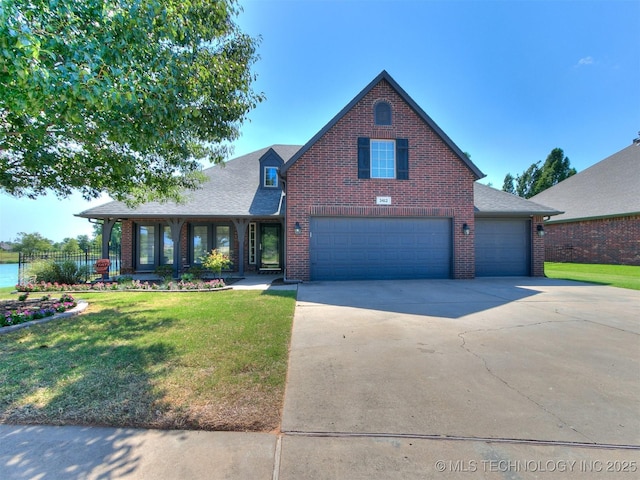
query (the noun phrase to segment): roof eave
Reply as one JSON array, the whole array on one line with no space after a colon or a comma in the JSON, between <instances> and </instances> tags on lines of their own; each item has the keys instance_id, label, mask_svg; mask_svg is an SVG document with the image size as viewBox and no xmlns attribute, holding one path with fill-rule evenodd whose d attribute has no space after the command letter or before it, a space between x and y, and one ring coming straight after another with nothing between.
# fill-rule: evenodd
<instances>
[{"instance_id":1,"label":"roof eave","mask_svg":"<svg viewBox=\"0 0 640 480\"><path fill-rule=\"evenodd\" d=\"M558 211L492 211L481 211L477 210L473 213L475 217L521 217L544 216L554 216L563 213Z\"/></svg>"},{"instance_id":2,"label":"roof eave","mask_svg":"<svg viewBox=\"0 0 640 480\"><path fill-rule=\"evenodd\" d=\"M265 218L284 217L284 214L277 212L279 213L267 214L249 214L245 213L233 214L182 214L178 213L168 214L128 214L124 215L120 214L96 214L86 215L81 213L73 215L77 217L91 219L106 219L108 218L121 220L134 219L148 219L177 218L197 219L220 218Z\"/></svg>"},{"instance_id":3,"label":"roof eave","mask_svg":"<svg viewBox=\"0 0 640 480\"><path fill-rule=\"evenodd\" d=\"M566 223L573 223L585 221L597 220L613 218L622 218L632 216L640 216L640 211L632 212L613 214L602 215L585 217L581 217L562 219L554 219L546 222L549 223L555 224Z\"/></svg>"}]
</instances>

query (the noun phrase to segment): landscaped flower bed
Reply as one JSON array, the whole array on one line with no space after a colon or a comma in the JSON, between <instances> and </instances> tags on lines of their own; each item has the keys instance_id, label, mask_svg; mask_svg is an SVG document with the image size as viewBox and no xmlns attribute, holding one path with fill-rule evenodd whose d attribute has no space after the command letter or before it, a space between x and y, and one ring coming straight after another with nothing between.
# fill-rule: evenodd
<instances>
[{"instance_id":1,"label":"landscaped flower bed","mask_svg":"<svg viewBox=\"0 0 640 480\"><path fill-rule=\"evenodd\" d=\"M58 299L52 299L49 294L39 299L28 299L26 295L21 296L22 300L12 300L0 302L0 307L4 313L0 318L0 327L15 325L52 316L58 313L62 313L77 306L76 300L70 294L64 294Z\"/></svg>"},{"instance_id":2,"label":"landscaped flower bed","mask_svg":"<svg viewBox=\"0 0 640 480\"><path fill-rule=\"evenodd\" d=\"M29 283L22 285L16 285L16 290L23 292L54 292L85 291L101 291L136 290L149 291L153 290L158 291L186 291L209 290L220 289L226 287L224 280L220 279L216 279L211 281L173 281L166 283L160 283L136 280L119 283L115 282L98 282L90 284L77 284L71 285L65 284L41 282L37 283Z\"/></svg>"}]
</instances>

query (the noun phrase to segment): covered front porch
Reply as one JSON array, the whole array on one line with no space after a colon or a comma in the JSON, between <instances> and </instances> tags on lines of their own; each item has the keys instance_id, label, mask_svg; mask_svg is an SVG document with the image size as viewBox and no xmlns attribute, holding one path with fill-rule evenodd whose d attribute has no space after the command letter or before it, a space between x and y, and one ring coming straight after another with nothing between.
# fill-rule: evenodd
<instances>
[{"instance_id":1,"label":"covered front porch","mask_svg":"<svg viewBox=\"0 0 640 480\"><path fill-rule=\"evenodd\" d=\"M230 267L222 272L223 276L237 276L242 277L248 274L276 274L284 271L284 219L280 217L220 217L118 218L104 218L99 220L102 225L103 253L108 251L113 226L120 221L122 225L122 249L120 274L138 277L157 278L159 273L165 273L170 268L175 279L186 273L204 274L201 259L214 249L229 257L232 263Z\"/></svg>"}]
</instances>

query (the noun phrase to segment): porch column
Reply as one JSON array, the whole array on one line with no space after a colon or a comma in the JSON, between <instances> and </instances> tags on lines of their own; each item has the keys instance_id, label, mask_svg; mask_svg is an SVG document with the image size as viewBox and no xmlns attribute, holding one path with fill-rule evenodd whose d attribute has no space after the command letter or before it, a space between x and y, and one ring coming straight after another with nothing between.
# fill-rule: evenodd
<instances>
[{"instance_id":1,"label":"porch column","mask_svg":"<svg viewBox=\"0 0 640 480\"><path fill-rule=\"evenodd\" d=\"M186 219L181 218L168 218L167 222L171 229L171 233L173 244L173 274L174 278L178 278L179 274L181 257L181 231Z\"/></svg>"},{"instance_id":2,"label":"porch column","mask_svg":"<svg viewBox=\"0 0 640 480\"><path fill-rule=\"evenodd\" d=\"M110 259L110 253L109 249L111 234L114 226L118 219L110 218L104 218L102 225L102 237L101 258L106 259ZM109 272L102 275L103 280L107 280L109 277Z\"/></svg>"},{"instance_id":3,"label":"porch column","mask_svg":"<svg viewBox=\"0 0 640 480\"><path fill-rule=\"evenodd\" d=\"M244 254L245 236L249 222L249 219L245 218L234 218L233 221L235 227L238 235L239 249L238 255L239 267L239 275L244 277Z\"/></svg>"}]
</instances>

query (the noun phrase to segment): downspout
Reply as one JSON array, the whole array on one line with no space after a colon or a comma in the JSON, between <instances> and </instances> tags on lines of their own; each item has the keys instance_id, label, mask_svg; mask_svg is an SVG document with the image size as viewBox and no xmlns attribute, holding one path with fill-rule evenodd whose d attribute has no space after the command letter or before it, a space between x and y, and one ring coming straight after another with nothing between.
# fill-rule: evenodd
<instances>
[{"instance_id":1,"label":"downspout","mask_svg":"<svg viewBox=\"0 0 640 480\"><path fill-rule=\"evenodd\" d=\"M287 243L288 239L287 216L285 211L283 226L284 234L283 259L283 282L288 284L287 273ZM286 197L286 182L283 181L283 188L280 199L279 205L278 212L282 212L283 203Z\"/></svg>"}]
</instances>

